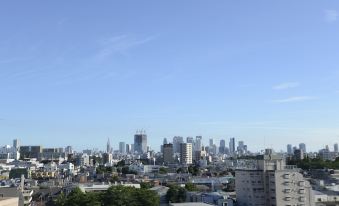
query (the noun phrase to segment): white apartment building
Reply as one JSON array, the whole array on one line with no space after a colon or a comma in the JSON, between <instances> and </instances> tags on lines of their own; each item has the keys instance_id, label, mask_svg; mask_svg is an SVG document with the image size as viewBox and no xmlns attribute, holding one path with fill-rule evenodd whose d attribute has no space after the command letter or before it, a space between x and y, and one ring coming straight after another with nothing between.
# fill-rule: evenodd
<instances>
[{"instance_id":1,"label":"white apartment building","mask_svg":"<svg viewBox=\"0 0 339 206\"><path fill-rule=\"evenodd\" d=\"M192 164L193 162L192 145L191 143L181 143L180 146L180 160L182 164Z\"/></svg>"},{"instance_id":2,"label":"white apartment building","mask_svg":"<svg viewBox=\"0 0 339 206\"><path fill-rule=\"evenodd\" d=\"M272 154L272 150L266 150L265 155L258 156L258 158L255 162L254 167L237 169L235 173L237 202L239 206L314 206L314 198L312 193L312 189L308 181L306 181L296 168L285 165L285 161L279 156Z\"/></svg>"}]
</instances>

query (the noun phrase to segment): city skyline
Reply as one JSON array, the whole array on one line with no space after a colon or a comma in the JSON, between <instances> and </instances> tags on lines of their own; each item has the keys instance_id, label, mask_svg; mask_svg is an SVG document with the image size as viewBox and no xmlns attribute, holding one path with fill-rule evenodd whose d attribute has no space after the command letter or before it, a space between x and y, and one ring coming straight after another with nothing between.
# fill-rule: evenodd
<instances>
[{"instance_id":1,"label":"city skyline","mask_svg":"<svg viewBox=\"0 0 339 206\"><path fill-rule=\"evenodd\" d=\"M78 149L86 149L90 145L96 148L103 148L109 137L114 148L118 148L118 142L132 143L135 129L144 128L147 132L149 145L158 150L164 138L171 139L175 136L203 136L204 145L208 145L208 139L212 137L216 143L225 138L227 146L231 137L243 140L253 152L270 146L277 150L286 150L286 144L297 145L303 141L310 152L339 141L338 103L339 99L339 74L337 41L339 41L339 3L334 1L311 2L307 1L274 2L269 1L244 3L238 2L183 2L179 1L163 2L115 2L105 1L95 4L79 1L67 2L67 6L54 2L41 2L37 3L22 2L20 7L14 2L3 2L0 8L0 23L2 30L0 36L0 139L10 145L10 139L19 138L22 143L52 146L55 139L58 146L72 145Z\"/></svg>"},{"instance_id":2,"label":"city skyline","mask_svg":"<svg viewBox=\"0 0 339 206\"><path fill-rule=\"evenodd\" d=\"M218 153L226 153L230 152L230 154L234 153L229 147L231 143L232 139L235 139L234 143L235 149L234 151L239 152L244 149L250 152L255 153L261 153L265 151L265 149L273 149L274 152L280 153L293 154L295 149L303 150L303 153L317 153L322 150L327 148L329 151L338 152L338 142L333 142L328 144L320 145L317 147L309 149L308 145L303 142L293 143L287 142L281 148L265 147L266 146L261 147L257 145L258 149L254 149L248 146L243 139L237 139L236 137L224 138L220 139L220 141L213 138L210 138L206 141L202 141L202 147L212 149L210 143L212 139L214 141L213 145L215 145ZM21 139L13 139L7 143L5 142L2 146L12 146L17 147L14 145L33 146L41 146L44 148L56 148L54 149L64 148L67 150L68 146L73 149L70 149L78 152L89 151L94 151L110 153L117 152L124 153L130 150L132 145L134 150L134 144L135 139L132 141L123 141L117 142L112 145L109 139L104 147L90 147L78 148L71 145L58 145L54 144L46 145L30 143L28 144L22 143ZM173 144L173 150L180 154L180 143L190 143L196 146L197 143L196 138L201 136L194 137L190 136L186 139L181 136L174 136L172 140L172 137L168 142L167 140L161 144L153 147L147 144L147 148L150 147L150 150L157 152L162 152L163 146L165 144ZM183 138L183 141L178 142L172 141L178 138ZM140 135L140 133L136 133L133 137ZM224 144L229 140L229 146ZM225 146L220 152L220 146ZM176 149L176 144L178 144L178 148ZM147 134L146 136L146 142L147 140ZM228 152L225 151L226 148ZM201 143L199 140L199 144Z\"/></svg>"}]
</instances>

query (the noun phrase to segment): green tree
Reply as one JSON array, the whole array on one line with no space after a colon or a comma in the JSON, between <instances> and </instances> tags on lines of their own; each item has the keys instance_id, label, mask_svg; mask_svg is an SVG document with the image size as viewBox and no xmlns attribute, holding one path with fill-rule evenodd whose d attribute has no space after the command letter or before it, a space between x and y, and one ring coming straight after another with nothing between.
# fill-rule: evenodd
<instances>
[{"instance_id":1,"label":"green tree","mask_svg":"<svg viewBox=\"0 0 339 206\"><path fill-rule=\"evenodd\" d=\"M141 206L145 205L150 206L158 206L160 202L160 199L156 193L143 188L139 189L131 187L117 186L115 186L110 188L104 193L102 203L106 206Z\"/></svg>"},{"instance_id":2,"label":"green tree","mask_svg":"<svg viewBox=\"0 0 339 206\"><path fill-rule=\"evenodd\" d=\"M124 167L125 165L125 160L122 160L118 162L116 166L119 167Z\"/></svg>"},{"instance_id":3,"label":"green tree","mask_svg":"<svg viewBox=\"0 0 339 206\"><path fill-rule=\"evenodd\" d=\"M67 199L63 192L61 192L61 193L57 198L55 201L55 205L60 206L66 206L67 200Z\"/></svg>"},{"instance_id":4,"label":"green tree","mask_svg":"<svg viewBox=\"0 0 339 206\"><path fill-rule=\"evenodd\" d=\"M145 189L149 189L153 187L153 184L149 182L141 182L140 184L141 188Z\"/></svg>"},{"instance_id":5,"label":"green tree","mask_svg":"<svg viewBox=\"0 0 339 206\"><path fill-rule=\"evenodd\" d=\"M75 188L66 198L62 193L54 203L58 206L127 206L125 205L132 206L145 206L143 205L152 206L158 206L160 203L160 199L158 195L153 191L146 189L142 188L140 189L132 187L118 186L111 186L108 190L104 192L94 193L83 193L79 188Z\"/></svg>"},{"instance_id":6,"label":"green tree","mask_svg":"<svg viewBox=\"0 0 339 206\"><path fill-rule=\"evenodd\" d=\"M85 196L86 196L85 193L83 193L78 187L76 188L67 196L66 205L69 206L81 206L86 205Z\"/></svg>"},{"instance_id":7,"label":"green tree","mask_svg":"<svg viewBox=\"0 0 339 206\"><path fill-rule=\"evenodd\" d=\"M195 165L196 166L192 166L192 165L188 167L188 168L189 174L190 172L193 176L197 176L200 175L200 171L199 166Z\"/></svg>"},{"instance_id":8,"label":"green tree","mask_svg":"<svg viewBox=\"0 0 339 206\"><path fill-rule=\"evenodd\" d=\"M198 190L195 184L191 183L186 183L185 185L185 189L188 191L197 191Z\"/></svg>"},{"instance_id":9,"label":"green tree","mask_svg":"<svg viewBox=\"0 0 339 206\"><path fill-rule=\"evenodd\" d=\"M160 167L159 169L159 173L162 174L167 174L168 172L168 170L164 167Z\"/></svg>"},{"instance_id":10,"label":"green tree","mask_svg":"<svg viewBox=\"0 0 339 206\"><path fill-rule=\"evenodd\" d=\"M186 198L186 189L178 186L176 185L170 185L168 190L166 196L167 201L174 203L178 203L185 202Z\"/></svg>"},{"instance_id":11,"label":"green tree","mask_svg":"<svg viewBox=\"0 0 339 206\"><path fill-rule=\"evenodd\" d=\"M101 194L99 193L92 193L90 192L85 194L85 198L83 202L84 204L84 206L101 206Z\"/></svg>"},{"instance_id":12,"label":"green tree","mask_svg":"<svg viewBox=\"0 0 339 206\"><path fill-rule=\"evenodd\" d=\"M135 201L135 205L142 206L146 205L149 206L158 206L160 203L160 199L156 192L145 189L136 189L134 193Z\"/></svg>"}]
</instances>

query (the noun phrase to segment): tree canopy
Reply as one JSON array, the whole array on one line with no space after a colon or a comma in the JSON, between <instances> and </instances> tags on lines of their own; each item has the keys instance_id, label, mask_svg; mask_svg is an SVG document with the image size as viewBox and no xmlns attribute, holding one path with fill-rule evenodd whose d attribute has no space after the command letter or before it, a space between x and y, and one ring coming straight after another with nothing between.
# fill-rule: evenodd
<instances>
[{"instance_id":1,"label":"tree canopy","mask_svg":"<svg viewBox=\"0 0 339 206\"><path fill-rule=\"evenodd\" d=\"M297 167L303 169L303 170L316 169L326 169L324 168L333 169L339 169L339 158L335 159L334 161L324 160L320 158L313 158L313 159L306 157L305 159L301 160L289 160L287 163L290 165L297 165Z\"/></svg>"},{"instance_id":2,"label":"tree canopy","mask_svg":"<svg viewBox=\"0 0 339 206\"><path fill-rule=\"evenodd\" d=\"M182 187L175 185L170 185L168 190L166 196L167 201L174 203L178 203L185 202L186 200L186 189Z\"/></svg>"},{"instance_id":3,"label":"tree canopy","mask_svg":"<svg viewBox=\"0 0 339 206\"><path fill-rule=\"evenodd\" d=\"M79 188L75 188L67 197L62 194L56 199L55 204L57 206L128 206L141 206L145 205L152 206L158 206L160 202L159 196L153 191L148 190L143 188L139 189L133 187L117 186L111 186L108 190L104 192L94 193L83 193Z\"/></svg>"}]
</instances>

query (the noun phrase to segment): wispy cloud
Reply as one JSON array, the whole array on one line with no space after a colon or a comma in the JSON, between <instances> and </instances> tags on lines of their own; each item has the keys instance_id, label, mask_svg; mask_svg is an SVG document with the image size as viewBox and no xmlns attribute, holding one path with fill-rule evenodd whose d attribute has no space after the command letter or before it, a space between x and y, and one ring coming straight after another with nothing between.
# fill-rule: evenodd
<instances>
[{"instance_id":1,"label":"wispy cloud","mask_svg":"<svg viewBox=\"0 0 339 206\"><path fill-rule=\"evenodd\" d=\"M126 52L132 48L142 45L147 43L155 38L155 36L151 36L144 38L140 39L134 38L136 37L131 37L128 35L119 35L117 36L109 37L101 42L102 48L96 53L95 58L97 60L102 60L114 54L126 54Z\"/></svg>"},{"instance_id":2,"label":"wispy cloud","mask_svg":"<svg viewBox=\"0 0 339 206\"><path fill-rule=\"evenodd\" d=\"M307 101L317 99L316 97L312 96L292 96L294 97L290 97L283 99L272 100L274 101L272 102L281 103L287 103L296 102Z\"/></svg>"},{"instance_id":3,"label":"wispy cloud","mask_svg":"<svg viewBox=\"0 0 339 206\"><path fill-rule=\"evenodd\" d=\"M330 23L337 21L339 16L339 12L336 10L326 10L324 11L325 15L325 20Z\"/></svg>"},{"instance_id":4,"label":"wispy cloud","mask_svg":"<svg viewBox=\"0 0 339 206\"><path fill-rule=\"evenodd\" d=\"M283 90L293 88L300 86L300 83L298 82L286 82L273 86L274 91L275 90Z\"/></svg>"}]
</instances>

